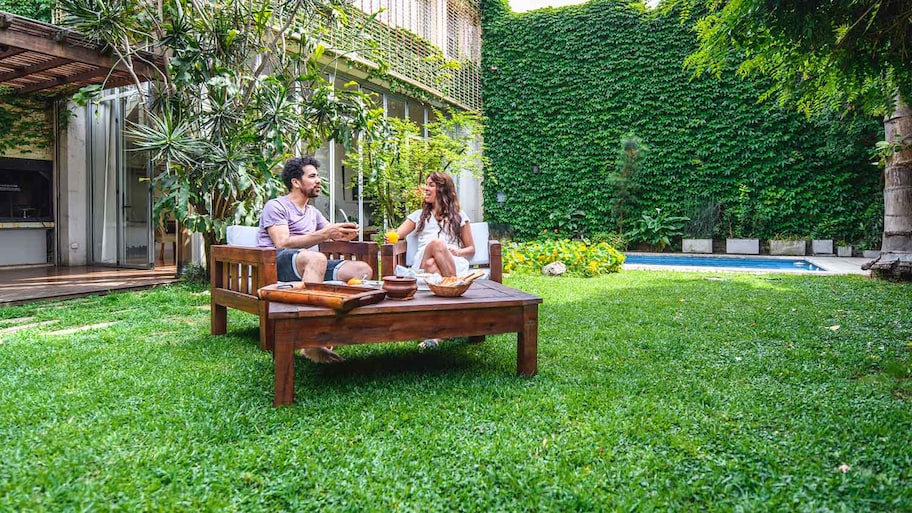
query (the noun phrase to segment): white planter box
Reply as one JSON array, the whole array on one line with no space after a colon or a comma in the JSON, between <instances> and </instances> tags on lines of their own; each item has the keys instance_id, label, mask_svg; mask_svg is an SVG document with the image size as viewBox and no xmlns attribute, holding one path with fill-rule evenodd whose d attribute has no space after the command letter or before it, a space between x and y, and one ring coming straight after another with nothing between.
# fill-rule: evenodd
<instances>
[{"instance_id":1,"label":"white planter box","mask_svg":"<svg viewBox=\"0 0 912 513\"><path fill-rule=\"evenodd\" d=\"M817 255L833 255L833 239L828 239L826 240L812 240L812 254Z\"/></svg>"},{"instance_id":2,"label":"white planter box","mask_svg":"<svg viewBox=\"0 0 912 513\"><path fill-rule=\"evenodd\" d=\"M682 253L712 253L712 239L686 239L682 239Z\"/></svg>"},{"instance_id":3,"label":"white planter box","mask_svg":"<svg viewBox=\"0 0 912 513\"><path fill-rule=\"evenodd\" d=\"M770 240L770 255L804 256L806 252L806 240Z\"/></svg>"},{"instance_id":4,"label":"white planter box","mask_svg":"<svg viewBox=\"0 0 912 513\"><path fill-rule=\"evenodd\" d=\"M838 246L837 249L837 256L842 257L851 257L853 249L852 246Z\"/></svg>"},{"instance_id":5,"label":"white planter box","mask_svg":"<svg viewBox=\"0 0 912 513\"><path fill-rule=\"evenodd\" d=\"M759 239L726 239L726 253L733 254L759 254Z\"/></svg>"},{"instance_id":6,"label":"white planter box","mask_svg":"<svg viewBox=\"0 0 912 513\"><path fill-rule=\"evenodd\" d=\"M871 259L879 257L881 253L880 250L864 250L863 253L864 258L871 258Z\"/></svg>"}]
</instances>

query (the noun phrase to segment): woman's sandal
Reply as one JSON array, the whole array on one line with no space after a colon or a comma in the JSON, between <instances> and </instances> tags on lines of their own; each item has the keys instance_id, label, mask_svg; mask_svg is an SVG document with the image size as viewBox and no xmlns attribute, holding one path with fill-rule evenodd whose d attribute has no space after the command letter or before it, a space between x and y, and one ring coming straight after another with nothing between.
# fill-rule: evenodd
<instances>
[{"instance_id":1,"label":"woman's sandal","mask_svg":"<svg viewBox=\"0 0 912 513\"><path fill-rule=\"evenodd\" d=\"M418 345L419 350L433 349L438 347L442 340L440 339L426 339Z\"/></svg>"}]
</instances>

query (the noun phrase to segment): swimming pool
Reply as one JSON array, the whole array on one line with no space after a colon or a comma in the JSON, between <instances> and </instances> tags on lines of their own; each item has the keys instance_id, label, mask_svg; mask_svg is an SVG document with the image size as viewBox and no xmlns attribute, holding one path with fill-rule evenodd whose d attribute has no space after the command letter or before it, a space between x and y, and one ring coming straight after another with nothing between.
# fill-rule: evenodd
<instances>
[{"instance_id":1,"label":"swimming pool","mask_svg":"<svg viewBox=\"0 0 912 513\"><path fill-rule=\"evenodd\" d=\"M826 272L826 270L804 259L774 258L770 257L743 257L721 256L700 256L673 254L662 255L627 254L625 264L686 267L727 268L745 270L765 270Z\"/></svg>"}]
</instances>

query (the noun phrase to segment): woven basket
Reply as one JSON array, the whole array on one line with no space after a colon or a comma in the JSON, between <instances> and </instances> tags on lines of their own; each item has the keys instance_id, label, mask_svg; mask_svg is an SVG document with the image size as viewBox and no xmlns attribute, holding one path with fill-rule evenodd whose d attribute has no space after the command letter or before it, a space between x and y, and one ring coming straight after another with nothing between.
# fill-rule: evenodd
<instances>
[{"instance_id":1,"label":"woven basket","mask_svg":"<svg viewBox=\"0 0 912 513\"><path fill-rule=\"evenodd\" d=\"M471 282L456 286L445 286L429 283L426 284L433 294L444 297L455 297L462 296L468 289L471 286L472 282Z\"/></svg>"}]
</instances>

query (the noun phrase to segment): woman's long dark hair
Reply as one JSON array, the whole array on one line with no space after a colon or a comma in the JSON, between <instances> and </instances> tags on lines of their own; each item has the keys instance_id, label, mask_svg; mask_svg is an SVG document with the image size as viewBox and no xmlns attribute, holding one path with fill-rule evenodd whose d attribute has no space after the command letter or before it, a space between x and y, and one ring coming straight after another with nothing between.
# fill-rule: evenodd
<instances>
[{"instance_id":1,"label":"woman's long dark hair","mask_svg":"<svg viewBox=\"0 0 912 513\"><path fill-rule=\"evenodd\" d=\"M460 213L460 208L455 189L455 185L451 177L447 174L435 172L428 176L437 187L436 204L439 213L437 221L443 231L461 243L460 231L462 219ZM423 230L426 222L433 213L435 205L425 202L422 208L422 213L417 228L419 232Z\"/></svg>"}]
</instances>

